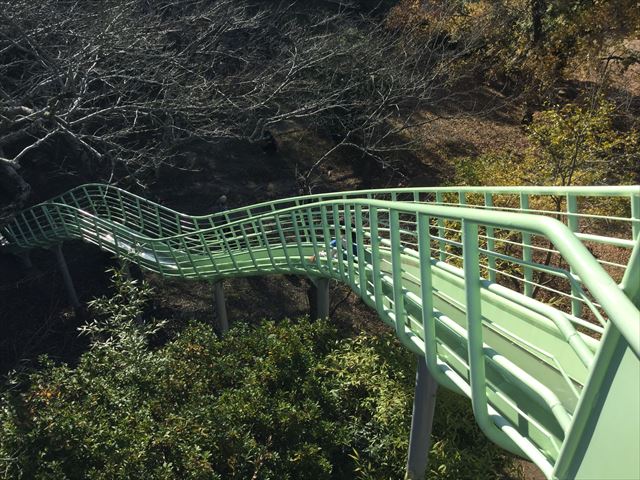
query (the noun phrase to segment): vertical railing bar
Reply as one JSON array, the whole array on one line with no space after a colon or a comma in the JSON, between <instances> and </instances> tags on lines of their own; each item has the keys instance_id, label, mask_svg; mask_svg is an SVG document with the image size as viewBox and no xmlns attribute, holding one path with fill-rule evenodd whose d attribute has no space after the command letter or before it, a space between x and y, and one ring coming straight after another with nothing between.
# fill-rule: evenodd
<instances>
[{"instance_id":1,"label":"vertical railing bar","mask_svg":"<svg viewBox=\"0 0 640 480\"><path fill-rule=\"evenodd\" d=\"M30 237L31 235L31 239L36 240L36 236L32 228L31 229L30 221L27 219L26 214L27 211L24 211L20 213L23 220L24 224L29 231Z\"/></svg>"},{"instance_id":2,"label":"vertical railing bar","mask_svg":"<svg viewBox=\"0 0 640 480\"><path fill-rule=\"evenodd\" d=\"M265 248L266 248L268 256L273 267L277 269L278 268L274 259L271 249L270 243L265 231L264 225L262 221L262 218L258 218L257 221L261 235L263 239Z\"/></svg>"},{"instance_id":3,"label":"vertical railing bar","mask_svg":"<svg viewBox=\"0 0 640 480\"><path fill-rule=\"evenodd\" d=\"M258 270L259 270L258 266L253 249L250 244L249 238L248 238L245 227L244 228L244 223L240 223L240 229L246 243L248 252L253 264L257 271Z\"/></svg>"},{"instance_id":4,"label":"vertical railing bar","mask_svg":"<svg viewBox=\"0 0 640 480\"><path fill-rule=\"evenodd\" d=\"M72 209L73 215L78 232L81 239L84 239L85 236L82 228L80 220L78 216L78 210L76 209Z\"/></svg>"},{"instance_id":5,"label":"vertical railing bar","mask_svg":"<svg viewBox=\"0 0 640 480\"><path fill-rule=\"evenodd\" d=\"M431 249L430 218L425 214L418 214L417 222L418 236L418 249L420 261L420 273L421 295L422 311L423 339L425 346L425 354L427 366L431 368L436 368L437 364L437 345L436 338L435 319L433 313L434 308L431 267Z\"/></svg>"},{"instance_id":6,"label":"vertical railing bar","mask_svg":"<svg viewBox=\"0 0 640 480\"><path fill-rule=\"evenodd\" d=\"M143 232L144 230L144 216L142 211L140 202L140 198L136 196L135 198L135 202L138 212L139 223L139 227Z\"/></svg>"},{"instance_id":7,"label":"vertical railing bar","mask_svg":"<svg viewBox=\"0 0 640 480\"><path fill-rule=\"evenodd\" d=\"M366 276L366 263L364 251L364 229L362 215L362 205L355 205L356 223L356 230L357 254L359 278L360 295L363 297L368 294L368 284Z\"/></svg>"},{"instance_id":8,"label":"vertical railing bar","mask_svg":"<svg viewBox=\"0 0 640 480\"><path fill-rule=\"evenodd\" d=\"M31 215L37 227L41 234L44 238L48 238L42 226L39 221L37 216L35 213L34 209L30 209L29 212Z\"/></svg>"},{"instance_id":9,"label":"vertical railing bar","mask_svg":"<svg viewBox=\"0 0 640 480\"><path fill-rule=\"evenodd\" d=\"M66 220L62 213L60 209L60 205L58 204L54 204L54 209L60 219L64 231L67 236L69 235L69 232ZM96 217L94 217L95 221Z\"/></svg>"},{"instance_id":10,"label":"vertical railing bar","mask_svg":"<svg viewBox=\"0 0 640 480\"><path fill-rule=\"evenodd\" d=\"M392 270L393 295L395 320L396 326L396 333L401 339L405 337L405 321L406 313L404 307L404 295L402 281L402 273L401 242L399 226L399 212L395 209L390 211L391 256Z\"/></svg>"},{"instance_id":11,"label":"vertical railing bar","mask_svg":"<svg viewBox=\"0 0 640 480\"><path fill-rule=\"evenodd\" d=\"M116 193L119 204L120 211L122 212L122 220L125 225L127 224L127 215L122 198L121 192L120 189L116 189Z\"/></svg>"},{"instance_id":12,"label":"vertical railing bar","mask_svg":"<svg viewBox=\"0 0 640 480\"><path fill-rule=\"evenodd\" d=\"M640 192L637 193L630 196L631 208L632 232L632 239L636 241L640 238Z\"/></svg>"},{"instance_id":13,"label":"vertical railing bar","mask_svg":"<svg viewBox=\"0 0 640 480\"><path fill-rule=\"evenodd\" d=\"M282 227L282 223L281 223L279 214L274 214L275 224L276 222L276 227L281 243L286 262L289 268L292 268L290 259L288 251L287 244Z\"/></svg>"},{"instance_id":14,"label":"vertical railing bar","mask_svg":"<svg viewBox=\"0 0 640 480\"><path fill-rule=\"evenodd\" d=\"M573 232L578 232L580 227L579 223L577 197L572 194L566 194L567 210L567 222L569 229ZM581 296L581 292L573 282L571 288L572 293L571 306L573 315L577 317L581 317L583 304L579 299Z\"/></svg>"},{"instance_id":15,"label":"vertical railing bar","mask_svg":"<svg viewBox=\"0 0 640 480\"><path fill-rule=\"evenodd\" d=\"M89 193L85 185L84 187L83 185L82 190L89 203L90 204L94 214L96 214L98 213L94 202L92 197Z\"/></svg>"},{"instance_id":16,"label":"vertical railing bar","mask_svg":"<svg viewBox=\"0 0 640 480\"><path fill-rule=\"evenodd\" d=\"M159 259L158 251L156 248L156 241L152 241L147 244L150 245L152 251L155 259L155 263L157 271L162 275L164 275L164 271L162 265L162 264ZM168 245L164 244L168 249Z\"/></svg>"},{"instance_id":17,"label":"vertical railing bar","mask_svg":"<svg viewBox=\"0 0 640 480\"><path fill-rule=\"evenodd\" d=\"M440 261L446 261L447 257L446 250L446 244L444 240L445 237L444 220L442 217L438 217L437 220L438 229L439 245L439 257ZM444 198L442 192L438 191L436 194L436 203L442 205Z\"/></svg>"},{"instance_id":18,"label":"vertical railing bar","mask_svg":"<svg viewBox=\"0 0 640 480\"><path fill-rule=\"evenodd\" d=\"M221 237L226 251L229 256L236 271L240 271L240 267L239 267L236 259L234 254L233 253L229 243L224 232L220 232L222 233Z\"/></svg>"},{"instance_id":19,"label":"vertical railing bar","mask_svg":"<svg viewBox=\"0 0 640 480\"><path fill-rule=\"evenodd\" d=\"M305 224L303 221L302 226L302 235L301 235L305 242L306 243L311 241L310 233L309 229ZM299 198L294 202L297 207L301 206ZM296 211L299 211L302 216L302 211L300 208Z\"/></svg>"},{"instance_id":20,"label":"vertical railing bar","mask_svg":"<svg viewBox=\"0 0 640 480\"><path fill-rule=\"evenodd\" d=\"M19 231L22 238L26 244L27 238L23 229L22 228L21 224L22 222L16 219L13 223ZM25 217L23 212L21 215L23 219L25 221ZM11 227L11 232L15 237L15 233L14 233L12 228Z\"/></svg>"},{"instance_id":21,"label":"vertical railing bar","mask_svg":"<svg viewBox=\"0 0 640 480\"><path fill-rule=\"evenodd\" d=\"M181 235L183 232L180 216L176 213L174 213L174 220L176 228L177 229L176 234Z\"/></svg>"},{"instance_id":22,"label":"vertical railing bar","mask_svg":"<svg viewBox=\"0 0 640 480\"><path fill-rule=\"evenodd\" d=\"M257 224L256 219L252 217L251 220L251 225L254 232L257 243L257 248L261 248L265 247L262 237L258 228L257 229Z\"/></svg>"},{"instance_id":23,"label":"vertical railing bar","mask_svg":"<svg viewBox=\"0 0 640 480\"><path fill-rule=\"evenodd\" d=\"M198 232L199 237L204 249L208 256L211 264L215 270L216 274L220 274L220 271L214 259L213 260L213 255L209 247L205 237L202 231Z\"/></svg>"},{"instance_id":24,"label":"vertical railing bar","mask_svg":"<svg viewBox=\"0 0 640 480\"><path fill-rule=\"evenodd\" d=\"M523 268L524 283L523 287L525 296L532 297L533 295L533 271L531 267L525 265ZM531 241L532 237L531 234L523 231L521 234L522 236L522 259L527 262L532 262L532 256ZM525 212L530 209L529 198L528 194L522 193L520 195L520 209Z\"/></svg>"},{"instance_id":25,"label":"vertical railing bar","mask_svg":"<svg viewBox=\"0 0 640 480\"><path fill-rule=\"evenodd\" d=\"M302 237L300 231L300 227L298 224L298 214L299 210L290 210L289 214L291 219L292 224L296 241L296 244L300 258L300 263L305 267L305 255L302 249ZM298 202L296 200L296 206L298 206ZM302 229L304 230L304 225Z\"/></svg>"},{"instance_id":26,"label":"vertical railing bar","mask_svg":"<svg viewBox=\"0 0 640 480\"><path fill-rule=\"evenodd\" d=\"M487 246L487 250L491 253L495 251L495 229L491 226L486 226ZM488 254L488 277L491 282L496 282L497 275L496 272L496 258L492 255ZM484 194L485 208L492 209L494 205L493 202L493 197L492 193L488 192Z\"/></svg>"},{"instance_id":27,"label":"vertical railing bar","mask_svg":"<svg viewBox=\"0 0 640 480\"><path fill-rule=\"evenodd\" d=\"M103 246L101 237L100 233L100 229L97 216L93 216L93 225L95 230L97 242L100 249L103 249ZM66 232L66 228L65 226L65 230Z\"/></svg>"},{"instance_id":28,"label":"vertical railing bar","mask_svg":"<svg viewBox=\"0 0 640 480\"><path fill-rule=\"evenodd\" d=\"M43 206L41 208L45 217L46 217L50 227L47 230L52 233L53 237L54 239L55 237L54 233L56 229L56 224L49 212L49 209ZM45 238L49 239L49 233L45 234ZM62 222L63 228L64 230L64 222ZM66 234L66 229L65 232Z\"/></svg>"},{"instance_id":29,"label":"vertical railing bar","mask_svg":"<svg viewBox=\"0 0 640 480\"><path fill-rule=\"evenodd\" d=\"M381 274L381 264L379 248L380 240L378 232L378 216L377 207L370 207L370 224L371 240L372 262L374 294L377 311L382 312L384 307Z\"/></svg>"},{"instance_id":30,"label":"vertical railing bar","mask_svg":"<svg viewBox=\"0 0 640 480\"><path fill-rule=\"evenodd\" d=\"M307 222L309 226L309 230L311 235L311 241L313 248L313 253L315 260L316 265L319 270L323 269L322 268L320 257L320 252L317 240L317 235L313 217L312 209L309 207L307 207L303 210L306 212Z\"/></svg>"},{"instance_id":31,"label":"vertical railing bar","mask_svg":"<svg viewBox=\"0 0 640 480\"><path fill-rule=\"evenodd\" d=\"M193 269L194 273L194 274L197 278L199 275L197 267L194 261L189 247L187 244L187 237L183 236L179 238L185 253Z\"/></svg>"},{"instance_id":32,"label":"vertical railing bar","mask_svg":"<svg viewBox=\"0 0 640 480\"><path fill-rule=\"evenodd\" d=\"M116 231L116 222L109 222L110 231L111 231L113 238L113 242L115 250L116 255L120 257L120 248L118 240L118 235Z\"/></svg>"},{"instance_id":33,"label":"vertical railing bar","mask_svg":"<svg viewBox=\"0 0 640 480\"><path fill-rule=\"evenodd\" d=\"M163 231L162 222L160 215L160 210L157 204L154 209L157 222L158 229L158 233L159 237L163 237L164 235Z\"/></svg>"},{"instance_id":34,"label":"vertical railing bar","mask_svg":"<svg viewBox=\"0 0 640 480\"><path fill-rule=\"evenodd\" d=\"M218 222L218 225L216 225L217 219L215 222L213 217L208 218L212 229L211 232L214 238L213 240L214 244L221 254L227 248L222 239L222 237L226 235L225 230L225 226L226 224Z\"/></svg>"},{"instance_id":35,"label":"vertical railing bar","mask_svg":"<svg viewBox=\"0 0 640 480\"><path fill-rule=\"evenodd\" d=\"M174 249L171 244L171 239L169 239L166 243L166 245L168 249L168 253L170 254L174 261L177 269L180 275L180 276L184 276L182 269L174 251ZM157 257L156 258L158 261Z\"/></svg>"},{"instance_id":36,"label":"vertical railing bar","mask_svg":"<svg viewBox=\"0 0 640 480\"><path fill-rule=\"evenodd\" d=\"M113 221L112 207L109 200L108 192L109 188L107 187L103 189L101 189L100 195L106 209L107 214L107 218L109 221Z\"/></svg>"},{"instance_id":37,"label":"vertical railing bar","mask_svg":"<svg viewBox=\"0 0 640 480\"><path fill-rule=\"evenodd\" d=\"M82 207L78 200L73 192L71 192L70 196L73 202L78 209L82 210Z\"/></svg>"},{"instance_id":38,"label":"vertical railing bar","mask_svg":"<svg viewBox=\"0 0 640 480\"><path fill-rule=\"evenodd\" d=\"M467 220L462 220L463 242L463 265L465 285L467 332L468 336L468 358L473 411L479 422L488 417L488 407L486 389L486 383L485 360L483 344L483 331L481 305L481 283L479 267L478 225Z\"/></svg>"},{"instance_id":39,"label":"vertical railing bar","mask_svg":"<svg viewBox=\"0 0 640 480\"><path fill-rule=\"evenodd\" d=\"M321 218L324 240L325 248L325 252L327 260L327 267L329 272L333 272L333 259L331 253L331 249L330 244L331 240L331 236L328 223L328 218L326 208L323 204L321 207Z\"/></svg>"},{"instance_id":40,"label":"vertical railing bar","mask_svg":"<svg viewBox=\"0 0 640 480\"><path fill-rule=\"evenodd\" d=\"M354 260L353 247L353 231L351 209L351 205L345 203L344 214L345 234L345 238L348 272L349 284L356 289ZM341 255L343 253L343 246L337 243Z\"/></svg>"},{"instance_id":41,"label":"vertical railing bar","mask_svg":"<svg viewBox=\"0 0 640 480\"><path fill-rule=\"evenodd\" d=\"M340 251L342 247L341 228L338 207L335 203L332 207L332 212L334 224L334 229L336 245L337 253L336 259L338 264L339 273L341 278L345 280L345 269L342 255ZM329 251L327 255L332 255Z\"/></svg>"}]
</instances>

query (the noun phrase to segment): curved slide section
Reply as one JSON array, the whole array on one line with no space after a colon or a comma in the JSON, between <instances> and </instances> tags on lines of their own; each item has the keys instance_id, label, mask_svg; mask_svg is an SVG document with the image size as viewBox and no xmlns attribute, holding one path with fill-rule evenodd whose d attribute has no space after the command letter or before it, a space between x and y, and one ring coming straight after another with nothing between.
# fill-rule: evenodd
<instances>
[{"instance_id":1,"label":"curved slide section","mask_svg":"<svg viewBox=\"0 0 640 480\"><path fill-rule=\"evenodd\" d=\"M640 187L564 189L553 188L493 189L406 189L347 192L287 199L204 216L187 216L110 185L84 185L20 213L15 220L1 229L0 243L13 252L54 246L68 239L81 239L165 276L218 280L229 277L294 273L316 279L334 279L350 286L392 328L405 346L423 358L434 381L469 397L479 426L492 441L535 462L549 478L568 478L602 474L602 464L592 461L598 446L614 440L622 447L614 454L626 459L606 468L606 478L630 478L640 471L636 457L640 442L634 430L633 415L638 415L638 377L640 346L640 317L636 274L640 264ZM630 204L631 239L583 231L575 221L599 220L602 215L577 210L577 197L615 197ZM603 267L613 262L594 258L583 242L589 241L632 250L621 289ZM623 408L632 428L613 427L614 411ZM549 211L547 200L561 195L566 198L565 212ZM565 269L550 266L545 251L558 256ZM555 296L539 294L552 285ZM567 218L566 226L549 215ZM507 197L518 198L517 209ZM602 399L604 384L610 393Z\"/></svg>"}]
</instances>

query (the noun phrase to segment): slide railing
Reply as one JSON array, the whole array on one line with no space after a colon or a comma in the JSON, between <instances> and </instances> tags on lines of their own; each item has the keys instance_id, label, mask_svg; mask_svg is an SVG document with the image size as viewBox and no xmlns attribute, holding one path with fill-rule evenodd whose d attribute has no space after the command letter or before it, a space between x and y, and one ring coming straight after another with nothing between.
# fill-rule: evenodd
<instances>
[{"instance_id":1,"label":"slide railing","mask_svg":"<svg viewBox=\"0 0 640 480\"><path fill-rule=\"evenodd\" d=\"M594 451L613 441L626 445L616 452L617 457L640 447L639 388L640 318L638 293L640 286L640 187L591 187L425 188L341 192L279 200L204 216L187 216L113 186L83 185L24 211L0 231L8 249L48 248L70 238L84 240L166 276L219 280L227 277L289 273L337 280L350 286L392 328L405 346L425 359L429 373L438 383L470 397L477 422L490 440L535 462L549 478L633 478L640 470L637 454L632 453L607 467L592 461ZM625 425L613 425L611 418L624 397Z\"/></svg>"}]
</instances>

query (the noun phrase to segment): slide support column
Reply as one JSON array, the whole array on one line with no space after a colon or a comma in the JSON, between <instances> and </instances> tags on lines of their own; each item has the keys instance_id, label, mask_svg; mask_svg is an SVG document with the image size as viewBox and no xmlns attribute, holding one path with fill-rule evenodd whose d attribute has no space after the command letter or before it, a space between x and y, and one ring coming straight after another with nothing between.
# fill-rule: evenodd
<instances>
[{"instance_id":1,"label":"slide support column","mask_svg":"<svg viewBox=\"0 0 640 480\"><path fill-rule=\"evenodd\" d=\"M35 268L31 259L30 252L26 251L19 254L18 257L19 258L21 262L23 267L27 270L32 270Z\"/></svg>"},{"instance_id":2,"label":"slide support column","mask_svg":"<svg viewBox=\"0 0 640 480\"><path fill-rule=\"evenodd\" d=\"M430 373L422 356L418 356L415 387L415 393L407 464L405 480L422 480L425 476L428 464L428 457L431 444L431 437L438 384Z\"/></svg>"},{"instance_id":3,"label":"slide support column","mask_svg":"<svg viewBox=\"0 0 640 480\"><path fill-rule=\"evenodd\" d=\"M322 278L318 278L313 281L315 289L316 305L316 312L311 312L316 314L316 318L325 319L329 317L330 300L329 279Z\"/></svg>"},{"instance_id":4,"label":"slide support column","mask_svg":"<svg viewBox=\"0 0 640 480\"><path fill-rule=\"evenodd\" d=\"M63 277L63 281L65 285L70 302L72 306L76 311L80 309L80 304L75 287L66 262L62 249L62 244L57 244L53 249L58 265Z\"/></svg>"},{"instance_id":5,"label":"slide support column","mask_svg":"<svg viewBox=\"0 0 640 480\"><path fill-rule=\"evenodd\" d=\"M224 335L229 329L228 319L226 307L226 303L224 291L223 280L219 280L214 283L214 292L215 306L220 333Z\"/></svg>"}]
</instances>

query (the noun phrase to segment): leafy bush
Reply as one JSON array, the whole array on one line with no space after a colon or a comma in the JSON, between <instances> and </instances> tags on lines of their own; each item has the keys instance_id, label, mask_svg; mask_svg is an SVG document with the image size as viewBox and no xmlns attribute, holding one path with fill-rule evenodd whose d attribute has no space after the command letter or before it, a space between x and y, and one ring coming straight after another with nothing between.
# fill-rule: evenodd
<instances>
[{"instance_id":1,"label":"leafy bush","mask_svg":"<svg viewBox=\"0 0 640 480\"><path fill-rule=\"evenodd\" d=\"M118 292L114 298L102 298L92 304L97 317L82 330L91 336L91 346L74 368L42 358L42 369L12 380L0 398L0 469L8 478L41 479L130 479L314 479L345 478L377 479L402 478L408 444L414 369L412 356L389 335L375 338L364 334L352 339L341 339L330 322L301 320L265 321L257 326L237 325L223 338L218 338L208 325L194 322L164 345L153 347L161 323L140 321L141 307L148 292L116 276ZM492 478L511 461L477 431L467 400L444 391L439 395L432 457L432 479ZM124 294L133 300L131 305L124 301Z\"/></svg>"},{"instance_id":2,"label":"leafy bush","mask_svg":"<svg viewBox=\"0 0 640 480\"><path fill-rule=\"evenodd\" d=\"M485 66L485 78L498 80L512 89L524 93L526 101L536 106L555 97L555 92L565 78L575 78L576 73L600 71L601 80L607 80L607 69L623 72L631 65L639 62L638 53L629 48L627 40L635 37L640 29L640 11L635 0L586 0L570 2L563 0L439 0L400 0L388 17L393 24L418 24L425 30L436 24L454 43L463 43L473 39L478 46L470 56ZM615 63L615 68L609 67L609 62Z\"/></svg>"},{"instance_id":3,"label":"leafy bush","mask_svg":"<svg viewBox=\"0 0 640 480\"><path fill-rule=\"evenodd\" d=\"M456 166L457 182L472 185L492 184L497 185L531 184L536 185L574 185L631 184L638 180L638 158L640 154L640 132L635 129L624 132L614 128L615 106L602 98L592 109L575 104L552 108L537 113L527 130L530 146L523 154L506 151L496 151L474 158L459 159Z\"/></svg>"}]
</instances>

